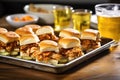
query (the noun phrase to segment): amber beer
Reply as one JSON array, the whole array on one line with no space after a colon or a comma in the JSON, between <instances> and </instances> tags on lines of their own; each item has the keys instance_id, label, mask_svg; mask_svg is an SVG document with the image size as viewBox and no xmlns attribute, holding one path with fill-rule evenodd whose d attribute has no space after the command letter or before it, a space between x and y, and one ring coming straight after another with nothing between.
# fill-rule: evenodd
<instances>
[{"instance_id":1,"label":"amber beer","mask_svg":"<svg viewBox=\"0 0 120 80\"><path fill-rule=\"evenodd\" d=\"M81 32L86 29L90 28L90 20L92 11L85 9L78 9L74 10L74 11L72 15L72 19L74 27L73 28Z\"/></svg>"},{"instance_id":2,"label":"amber beer","mask_svg":"<svg viewBox=\"0 0 120 80\"><path fill-rule=\"evenodd\" d=\"M120 16L115 16L111 17L113 16L108 16L98 15L98 28L102 37L112 38L113 39L118 41L120 38Z\"/></svg>"},{"instance_id":3,"label":"amber beer","mask_svg":"<svg viewBox=\"0 0 120 80\"><path fill-rule=\"evenodd\" d=\"M63 29L71 26L71 19L72 11L72 7L68 6L58 6L60 7L56 6L58 7L54 7L53 14L54 12L54 23L55 29L54 27L55 31L59 31Z\"/></svg>"},{"instance_id":4,"label":"amber beer","mask_svg":"<svg viewBox=\"0 0 120 80\"><path fill-rule=\"evenodd\" d=\"M106 3L104 4L99 4L95 5L95 9L98 21L98 29L100 32L101 37L104 37L114 39L115 41L119 41L120 39L120 4L114 3Z\"/></svg>"}]
</instances>

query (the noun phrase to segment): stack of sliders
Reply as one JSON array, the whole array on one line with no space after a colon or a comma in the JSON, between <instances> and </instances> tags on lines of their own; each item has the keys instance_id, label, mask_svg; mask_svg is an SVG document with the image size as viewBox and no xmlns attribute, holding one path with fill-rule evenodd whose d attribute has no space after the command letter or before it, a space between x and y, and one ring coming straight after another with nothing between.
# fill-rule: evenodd
<instances>
[{"instance_id":1,"label":"stack of sliders","mask_svg":"<svg viewBox=\"0 0 120 80\"><path fill-rule=\"evenodd\" d=\"M37 54L39 51L39 47L38 42L40 42L39 38L38 37L33 31L34 28L30 26L29 28L28 26L26 27L27 26L19 28L16 30L16 33L20 35L20 40L19 38L20 44L20 56L24 59L35 59Z\"/></svg>"},{"instance_id":2,"label":"stack of sliders","mask_svg":"<svg viewBox=\"0 0 120 80\"><path fill-rule=\"evenodd\" d=\"M49 40L58 41L58 37L54 34L54 31L52 27L50 26L44 26L40 28L36 31L37 36L39 37L40 41L45 40Z\"/></svg>"},{"instance_id":3,"label":"stack of sliders","mask_svg":"<svg viewBox=\"0 0 120 80\"><path fill-rule=\"evenodd\" d=\"M81 39L80 37L81 40L82 50L86 52L88 52L97 48L101 46L100 41L101 41L99 32L97 31L99 30L87 29L83 31L81 35Z\"/></svg>"},{"instance_id":4,"label":"stack of sliders","mask_svg":"<svg viewBox=\"0 0 120 80\"><path fill-rule=\"evenodd\" d=\"M100 35L98 31L96 30L91 29L87 29L81 33L78 31L71 28L68 28L61 30L60 34L59 32L59 37L56 36L52 27L50 26L42 26L42 27L38 25L33 24L29 25L26 25L23 27L16 29L16 31L15 32L11 31L8 31L4 28L0 28L0 54L7 55L17 55L19 51L20 55L19 53L20 58L27 59L32 59L37 61L38 62L51 63L56 65L57 64L64 64L70 61L83 55L84 55L83 51L87 52L89 51L97 48L100 47Z\"/></svg>"},{"instance_id":5,"label":"stack of sliders","mask_svg":"<svg viewBox=\"0 0 120 80\"><path fill-rule=\"evenodd\" d=\"M19 40L20 36L14 32L13 31L9 31L9 32L4 28L0 28L0 54L5 55L13 55L11 56L16 55L18 55L19 51L20 53L19 48Z\"/></svg>"}]
</instances>

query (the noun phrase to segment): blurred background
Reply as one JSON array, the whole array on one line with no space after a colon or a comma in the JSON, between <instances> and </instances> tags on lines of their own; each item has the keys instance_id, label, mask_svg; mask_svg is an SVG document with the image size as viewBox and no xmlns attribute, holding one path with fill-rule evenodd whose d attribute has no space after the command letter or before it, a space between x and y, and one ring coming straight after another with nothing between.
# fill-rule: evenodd
<instances>
[{"instance_id":1,"label":"blurred background","mask_svg":"<svg viewBox=\"0 0 120 80\"><path fill-rule=\"evenodd\" d=\"M95 5L101 3L120 3L120 0L0 0L0 17L8 14L20 13L24 13L23 7L27 4L33 3L36 4L56 4L69 5L73 7L74 9L83 8L89 9L93 11L93 15L95 13L94 8Z\"/></svg>"}]
</instances>

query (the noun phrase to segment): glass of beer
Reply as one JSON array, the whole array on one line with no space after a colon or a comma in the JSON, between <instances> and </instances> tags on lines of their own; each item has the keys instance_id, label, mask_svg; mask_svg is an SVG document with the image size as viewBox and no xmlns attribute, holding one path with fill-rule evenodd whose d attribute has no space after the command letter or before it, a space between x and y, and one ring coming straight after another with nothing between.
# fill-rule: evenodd
<instances>
[{"instance_id":1,"label":"glass of beer","mask_svg":"<svg viewBox=\"0 0 120 80\"><path fill-rule=\"evenodd\" d=\"M55 29L54 27L55 31L59 31L65 28L70 27L71 27L71 17L73 8L70 6L54 6L53 10L54 18L54 25Z\"/></svg>"},{"instance_id":2,"label":"glass of beer","mask_svg":"<svg viewBox=\"0 0 120 80\"><path fill-rule=\"evenodd\" d=\"M87 9L75 9L74 11L73 9L72 18L73 24L73 28L81 32L85 30L86 29L90 28L90 22L92 11Z\"/></svg>"},{"instance_id":3,"label":"glass of beer","mask_svg":"<svg viewBox=\"0 0 120 80\"><path fill-rule=\"evenodd\" d=\"M120 4L112 3L107 3L109 4L105 3L107 4L98 4L95 6L96 16L97 14L98 25L98 29L100 32L101 37L111 38L112 39L118 41L120 40Z\"/></svg>"}]
</instances>

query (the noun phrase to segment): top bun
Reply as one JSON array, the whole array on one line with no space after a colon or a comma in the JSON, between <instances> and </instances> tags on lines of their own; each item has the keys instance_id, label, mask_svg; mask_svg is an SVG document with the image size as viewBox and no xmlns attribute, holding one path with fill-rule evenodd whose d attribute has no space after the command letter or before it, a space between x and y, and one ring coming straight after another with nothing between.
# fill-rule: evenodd
<instances>
[{"instance_id":1,"label":"top bun","mask_svg":"<svg viewBox=\"0 0 120 80\"><path fill-rule=\"evenodd\" d=\"M40 28L36 31L37 36L38 35L47 34L49 33L54 35L54 31L52 27L50 26L44 26Z\"/></svg>"},{"instance_id":2,"label":"top bun","mask_svg":"<svg viewBox=\"0 0 120 80\"><path fill-rule=\"evenodd\" d=\"M12 42L18 40L19 40L20 36L14 32L12 31L8 31L10 32L6 32L5 34L0 34L0 40L5 43Z\"/></svg>"},{"instance_id":3,"label":"top bun","mask_svg":"<svg viewBox=\"0 0 120 80\"><path fill-rule=\"evenodd\" d=\"M21 36L20 39L20 45L24 45L34 43L36 43L40 41L38 37L36 36L38 35L32 34L28 34L30 35Z\"/></svg>"},{"instance_id":4,"label":"top bun","mask_svg":"<svg viewBox=\"0 0 120 80\"><path fill-rule=\"evenodd\" d=\"M23 27L32 28L33 32L35 32L42 26L40 26L36 24L30 24L26 25Z\"/></svg>"},{"instance_id":5,"label":"top bun","mask_svg":"<svg viewBox=\"0 0 120 80\"><path fill-rule=\"evenodd\" d=\"M60 33L59 36L62 37L75 37L80 38L80 32L74 29L70 28L65 28L67 29L63 29Z\"/></svg>"},{"instance_id":6,"label":"top bun","mask_svg":"<svg viewBox=\"0 0 120 80\"><path fill-rule=\"evenodd\" d=\"M8 30L4 28L1 28L0 26L0 34L2 34L8 32Z\"/></svg>"},{"instance_id":7,"label":"top bun","mask_svg":"<svg viewBox=\"0 0 120 80\"><path fill-rule=\"evenodd\" d=\"M81 39L86 39L95 40L95 41L100 38L100 35L98 30L88 29L87 29L83 31L81 35Z\"/></svg>"},{"instance_id":8,"label":"top bun","mask_svg":"<svg viewBox=\"0 0 120 80\"><path fill-rule=\"evenodd\" d=\"M49 51L59 52L59 48L57 42L50 40L44 40L39 43L40 48L40 52L44 52Z\"/></svg>"},{"instance_id":9,"label":"top bun","mask_svg":"<svg viewBox=\"0 0 120 80\"><path fill-rule=\"evenodd\" d=\"M80 47L81 45L80 44L80 40L78 38L74 37L64 37L66 38L61 38L59 41L59 43L60 47L66 49L76 47Z\"/></svg>"},{"instance_id":10,"label":"top bun","mask_svg":"<svg viewBox=\"0 0 120 80\"><path fill-rule=\"evenodd\" d=\"M0 34L0 41L5 42L3 43L7 43L9 39L7 38L5 34Z\"/></svg>"},{"instance_id":11,"label":"top bun","mask_svg":"<svg viewBox=\"0 0 120 80\"><path fill-rule=\"evenodd\" d=\"M27 35L30 34L34 34L34 31L33 33L32 28L24 27L20 27L22 28L18 28L15 32L21 36Z\"/></svg>"}]
</instances>

